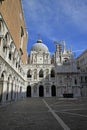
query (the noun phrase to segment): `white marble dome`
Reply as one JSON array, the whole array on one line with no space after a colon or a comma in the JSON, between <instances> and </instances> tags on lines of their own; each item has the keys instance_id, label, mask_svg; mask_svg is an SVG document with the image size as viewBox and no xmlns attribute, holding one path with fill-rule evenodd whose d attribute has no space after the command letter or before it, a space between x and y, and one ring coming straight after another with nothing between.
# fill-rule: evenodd
<instances>
[{"instance_id":1,"label":"white marble dome","mask_svg":"<svg viewBox=\"0 0 87 130\"><path fill-rule=\"evenodd\" d=\"M47 46L41 42L43 41L39 39L38 41L37 39L37 43L36 43L32 46L31 51L42 52L48 52L49 51Z\"/></svg>"}]
</instances>

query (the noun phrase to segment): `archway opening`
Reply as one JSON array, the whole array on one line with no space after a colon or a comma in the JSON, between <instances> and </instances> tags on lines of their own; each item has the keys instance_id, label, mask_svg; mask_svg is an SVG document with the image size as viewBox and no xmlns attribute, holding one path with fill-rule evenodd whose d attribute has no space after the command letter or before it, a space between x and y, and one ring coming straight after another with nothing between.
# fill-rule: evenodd
<instances>
[{"instance_id":1,"label":"archway opening","mask_svg":"<svg viewBox=\"0 0 87 130\"><path fill-rule=\"evenodd\" d=\"M27 89L27 97L31 97L31 86L28 86Z\"/></svg>"},{"instance_id":2,"label":"archway opening","mask_svg":"<svg viewBox=\"0 0 87 130\"><path fill-rule=\"evenodd\" d=\"M51 94L52 96L56 96L56 86L54 84L51 88Z\"/></svg>"},{"instance_id":3,"label":"archway opening","mask_svg":"<svg viewBox=\"0 0 87 130\"><path fill-rule=\"evenodd\" d=\"M44 95L44 89L42 85L39 87L39 97L43 97Z\"/></svg>"}]
</instances>

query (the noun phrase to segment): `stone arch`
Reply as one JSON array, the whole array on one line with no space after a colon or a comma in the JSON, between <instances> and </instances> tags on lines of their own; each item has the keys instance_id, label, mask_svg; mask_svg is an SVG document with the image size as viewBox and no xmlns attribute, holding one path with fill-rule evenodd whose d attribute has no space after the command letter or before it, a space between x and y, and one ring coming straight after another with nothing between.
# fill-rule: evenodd
<instances>
[{"instance_id":1,"label":"stone arch","mask_svg":"<svg viewBox=\"0 0 87 130\"><path fill-rule=\"evenodd\" d=\"M31 85L27 86L27 91L26 95L27 97L31 97L31 86L29 86Z\"/></svg>"},{"instance_id":2,"label":"stone arch","mask_svg":"<svg viewBox=\"0 0 87 130\"><path fill-rule=\"evenodd\" d=\"M3 75L3 81L6 80L7 80L7 74L6 70L3 70L1 75Z\"/></svg>"},{"instance_id":3,"label":"stone arch","mask_svg":"<svg viewBox=\"0 0 87 130\"><path fill-rule=\"evenodd\" d=\"M51 96L56 96L56 87L57 86L53 85L51 87Z\"/></svg>"},{"instance_id":4,"label":"stone arch","mask_svg":"<svg viewBox=\"0 0 87 130\"><path fill-rule=\"evenodd\" d=\"M2 82L4 79L4 74L2 72L1 77Z\"/></svg>"}]
</instances>

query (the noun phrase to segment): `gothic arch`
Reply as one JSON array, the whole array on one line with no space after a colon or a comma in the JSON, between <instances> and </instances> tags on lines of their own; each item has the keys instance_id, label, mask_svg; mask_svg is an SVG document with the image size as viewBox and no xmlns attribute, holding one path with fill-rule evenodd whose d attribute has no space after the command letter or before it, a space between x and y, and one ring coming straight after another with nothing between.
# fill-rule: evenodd
<instances>
[{"instance_id":1,"label":"gothic arch","mask_svg":"<svg viewBox=\"0 0 87 130\"><path fill-rule=\"evenodd\" d=\"M41 79L44 75L43 76L43 71L42 68L39 72L39 76Z\"/></svg>"},{"instance_id":2,"label":"gothic arch","mask_svg":"<svg viewBox=\"0 0 87 130\"><path fill-rule=\"evenodd\" d=\"M7 80L7 72L4 70L3 69L1 76L3 75L3 81L6 80Z\"/></svg>"}]
</instances>

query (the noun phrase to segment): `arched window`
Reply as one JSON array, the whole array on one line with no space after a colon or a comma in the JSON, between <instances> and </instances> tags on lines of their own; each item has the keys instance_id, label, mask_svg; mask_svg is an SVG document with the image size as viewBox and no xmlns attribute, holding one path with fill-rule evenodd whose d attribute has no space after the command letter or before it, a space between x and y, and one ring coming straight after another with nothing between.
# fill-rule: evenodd
<instances>
[{"instance_id":1,"label":"arched window","mask_svg":"<svg viewBox=\"0 0 87 130\"><path fill-rule=\"evenodd\" d=\"M5 36L5 40L7 44L9 43L10 39L9 33L7 32Z\"/></svg>"},{"instance_id":2,"label":"arched window","mask_svg":"<svg viewBox=\"0 0 87 130\"><path fill-rule=\"evenodd\" d=\"M10 51L9 54L9 58L11 61L11 56L12 56Z\"/></svg>"},{"instance_id":3,"label":"arched window","mask_svg":"<svg viewBox=\"0 0 87 130\"><path fill-rule=\"evenodd\" d=\"M27 78L31 78L31 70L28 70L27 74Z\"/></svg>"},{"instance_id":4,"label":"arched window","mask_svg":"<svg viewBox=\"0 0 87 130\"><path fill-rule=\"evenodd\" d=\"M4 74L2 73L1 78L2 82L4 79Z\"/></svg>"},{"instance_id":5,"label":"arched window","mask_svg":"<svg viewBox=\"0 0 87 130\"><path fill-rule=\"evenodd\" d=\"M1 17L0 20L0 28L1 36L4 30L4 23Z\"/></svg>"},{"instance_id":6,"label":"arched window","mask_svg":"<svg viewBox=\"0 0 87 130\"><path fill-rule=\"evenodd\" d=\"M55 72L52 68L51 73L51 77L55 77Z\"/></svg>"},{"instance_id":7,"label":"arched window","mask_svg":"<svg viewBox=\"0 0 87 130\"><path fill-rule=\"evenodd\" d=\"M39 77L43 77L43 71L42 68L39 72Z\"/></svg>"},{"instance_id":8,"label":"arched window","mask_svg":"<svg viewBox=\"0 0 87 130\"><path fill-rule=\"evenodd\" d=\"M2 39L3 47L3 52L6 53L7 53L7 45L4 38Z\"/></svg>"}]
</instances>

